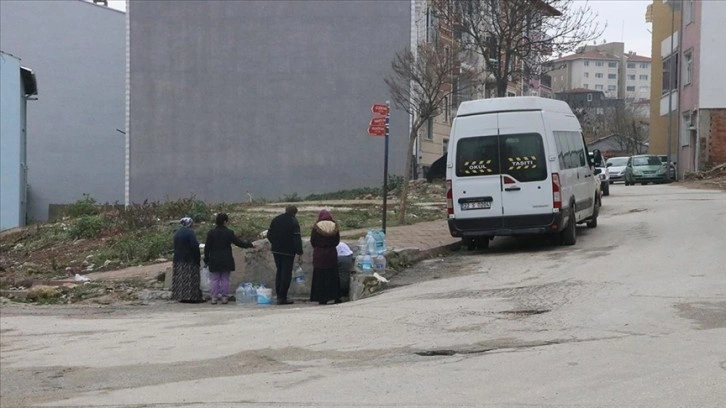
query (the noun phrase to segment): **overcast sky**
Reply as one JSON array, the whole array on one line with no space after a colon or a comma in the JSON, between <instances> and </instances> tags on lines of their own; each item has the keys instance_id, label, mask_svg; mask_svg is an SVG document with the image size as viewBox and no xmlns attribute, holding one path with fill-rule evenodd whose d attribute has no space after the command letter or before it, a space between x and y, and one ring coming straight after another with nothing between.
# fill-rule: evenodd
<instances>
[{"instance_id":1,"label":"overcast sky","mask_svg":"<svg viewBox=\"0 0 726 408\"><path fill-rule=\"evenodd\" d=\"M645 13L647 5L652 2L649 0L590 0L589 3L592 10L598 14L598 20L602 26L608 25L601 39L611 42L625 42L625 51L635 51L638 55L651 56L651 35L649 31L651 25L645 22ZM109 5L120 10L125 10L125 0L109 0ZM579 4L580 0L576 0Z\"/></svg>"}]
</instances>

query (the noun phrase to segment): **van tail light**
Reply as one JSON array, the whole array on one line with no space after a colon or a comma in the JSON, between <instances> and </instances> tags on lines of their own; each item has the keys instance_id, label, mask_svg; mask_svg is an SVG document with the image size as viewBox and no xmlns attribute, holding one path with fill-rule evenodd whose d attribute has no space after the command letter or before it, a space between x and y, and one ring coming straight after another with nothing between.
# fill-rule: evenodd
<instances>
[{"instance_id":1,"label":"van tail light","mask_svg":"<svg viewBox=\"0 0 726 408\"><path fill-rule=\"evenodd\" d=\"M561 209L562 207L561 187L560 178L558 173L552 173L552 181L553 203L553 208L557 209Z\"/></svg>"},{"instance_id":2,"label":"van tail light","mask_svg":"<svg viewBox=\"0 0 726 408\"><path fill-rule=\"evenodd\" d=\"M447 214L451 216L452 215L454 214L453 202L452 181L450 180L446 180L446 186L447 190L446 194Z\"/></svg>"}]
</instances>

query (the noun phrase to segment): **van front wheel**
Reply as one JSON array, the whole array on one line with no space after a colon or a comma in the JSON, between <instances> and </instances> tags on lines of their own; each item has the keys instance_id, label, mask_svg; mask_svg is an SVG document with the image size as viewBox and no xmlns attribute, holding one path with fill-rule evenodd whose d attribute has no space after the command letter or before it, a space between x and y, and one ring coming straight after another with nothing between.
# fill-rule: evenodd
<instances>
[{"instance_id":1,"label":"van front wheel","mask_svg":"<svg viewBox=\"0 0 726 408\"><path fill-rule=\"evenodd\" d=\"M576 223L575 214L576 212L575 207L573 202L570 207L569 214L569 220L567 225L561 233L561 241L563 245L574 245L576 242Z\"/></svg>"}]
</instances>

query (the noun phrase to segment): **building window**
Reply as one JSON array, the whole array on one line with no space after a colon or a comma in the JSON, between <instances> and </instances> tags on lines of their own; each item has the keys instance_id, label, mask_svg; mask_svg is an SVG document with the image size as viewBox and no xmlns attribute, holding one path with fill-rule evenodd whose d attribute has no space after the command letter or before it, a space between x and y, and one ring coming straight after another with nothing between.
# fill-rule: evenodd
<instances>
[{"instance_id":1,"label":"building window","mask_svg":"<svg viewBox=\"0 0 726 408\"><path fill-rule=\"evenodd\" d=\"M609 92L613 92L616 91L617 87L614 85L608 85L608 90Z\"/></svg>"},{"instance_id":2,"label":"building window","mask_svg":"<svg viewBox=\"0 0 726 408\"><path fill-rule=\"evenodd\" d=\"M632 69L636 68L636 64L631 62L627 63L627 69Z\"/></svg>"},{"instance_id":3,"label":"building window","mask_svg":"<svg viewBox=\"0 0 726 408\"><path fill-rule=\"evenodd\" d=\"M617 63L615 62L609 62L608 65L609 68L615 68L617 67Z\"/></svg>"},{"instance_id":4,"label":"building window","mask_svg":"<svg viewBox=\"0 0 726 408\"><path fill-rule=\"evenodd\" d=\"M583 83L583 87L586 89L589 89L589 85L590 84L586 83L584 85Z\"/></svg>"},{"instance_id":5,"label":"building window","mask_svg":"<svg viewBox=\"0 0 726 408\"><path fill-rule=\"evenodd\" d=\"M448 150L449 140L448 138L444 138L442 144L443 150L442 154L447 154Z\"/></svg>"},{"instance_id":6,"label":"building window","mask_svg":"<svg viewBox=\"0 0 726 408\"><path fill-rule=\"evenodd\" d=\"M429 119L427 122L427 126L426 139L429 140L433 140L433 133L434 123L433 118L429 118Z\"/></svg>"},{"instance_id":7,"label":"building window","mask_svg":"<svg viewBox=\"0 0 726 408\"><path fill-rule=\"evenodd\" d=\"M679 61L678 54L674 53L669 56L663 60L662 67L663 76L662 77L662 95L670 92L673 90L678 89L678 84L679 76L678 69Z\"/></svg>"},{"instance_id":8,"label":"building window","mask_svg":"<svg viewBox=\"0 0 726 408\"><path fill-rule=\"evenodd\" d=\"M640 75L639 78L641 80L648 80L648 75L646 74L644 75Z\"/></svg>"},{"instance_id":9,"label":"building window","mask_svg":"<svg viewBox=\"0 0 726 408\"><path fill-rule=\"evenodd\" d=\"M596 108L596 114L599 115L603 115L604 113L604 108L603 108L599 107L601 108Z\"/></svg>"},{"instance_id":10,"label":"building window","mask_svg":"<svg viewBox=\"0 0 726 408\"><path fill-rule=\"evenodd\" d=\"M595 76L597 78L603 78L603 73L596 73Z\"/></svg>"},{"instance_id":11,"label":"building window","mask_svg":"<svg viewBox=\"0 0 726 408\"><path fill-rule=\"evenodd\" d=\"M649 86L642 86L639 88L639 92L644 95L649 93Z\"/></svg>"},{"instance_id":12,"label":"building window","mask_svg":"<svg viewBox=\"0 0 726 408\"><path fill-rule=\"evenodd\" d=\"M584 75L585 78L589 78L589 72L585 72Z\"/></svg>"},{"instance_id":13,"label":"building window","mask_svg":"<svg viewBox=\"0 0 726 408\"><path fill-rule=\"evenodd\" d=\"M684 73L683 84L686 85L692 83L692 70L693 52L694 51L690 50L684 53L684 66L685 64L683 75Z\"/></svg>"},{"instance_id":14,"label":"building window","mask_svg":"<svg viewBox=\"0 0 726 408\"><path fill-rule=\"evenodd\" d=\"M587 60L584 61L584 66L589 66L589 61Z\"/></svg>"},{"instance_id":15,"label":"building window","mask_svg":"<svg viewBox=\"0 0 726 408\"><path fill-rule=\"evenodd\" d=\"M635 92L635 86L627 86L626 89L627 92Z\"/></svg>"},{"instance_id":16,"label":"building window","mask_svg":"<svg viewBox=\"0 0 726 408\"><path fill-rule=\"evenodd\" d=\"M608 74L608 79L616 79L617 77L617 75L615 74Z\"/></svg>"},{"instance_id":17,"label":"building window","mask_svg":"<svg viewBox=\"0 0 726 408\"><path fill-rule=\"evenodd\" d=\"M629 74L627 78L629 79L627 80L631 80L634 81L636 79L636 75L634 74Z\"/></svg>"},{"instance_id":18,"label":"building window","mask_svg":"<svg viewBox=\"0 0 726 408\"><path fill-rule=\"evenodd\" d=\"M596 90L603 90L604 88L604 86L600 84L596 84L595 87Z\"/></svg>"},{"instance_id":19,"label":"building window","mask_svg":"<svg viewBox=\"0 0 726 408\"><path fill-rule=\"evenodd\" d=\"M588 93L587 96L587 100L588 102L592 102L593 98L592 94L590 93Z\"/></svg>"},{"instance_id":20,"label":"building window","mask_svg":"<svg viewBox=\"0 0 726 408\"><path fill-rule=\"evenodd\" d=\"M604 62L602 61L596 61L596 65L597 67L601 67L604 66Z\"/></svg>"},{"instance_id":21,"label":"building window","mask_svg":"<svg viewBox=\"0 0 726 408\"><path fill-rule=\"evenodd\" d=\"M649 69L649 63L641 63L640 66L641 69Z\"/></svg>"},{"instance_id":22,"label":"building window","mask_svg":"<svg viewBox=\"0 0 726 408\"><path fill-rule=\"evenodd\" d=\"M684 1L683 10L683 18L686 24L688 24L694 22L694 0L686 0Z\"/></svg>"}]
</instances>

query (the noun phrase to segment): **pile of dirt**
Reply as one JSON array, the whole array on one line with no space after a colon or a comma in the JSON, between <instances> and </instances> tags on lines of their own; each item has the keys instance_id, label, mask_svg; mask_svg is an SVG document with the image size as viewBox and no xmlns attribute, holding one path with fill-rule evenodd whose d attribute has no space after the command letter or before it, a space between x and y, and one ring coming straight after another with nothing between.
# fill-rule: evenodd
<instances>
[{"instance_id":1,"label":"pile of dirt","mask_svg":"<svg viewBox=\"0 0 726 408\"><path fill-rule=\"evenodd\" d=\"M716 188L726 190L726 163L722 163L709 168L711 169L684 174L684 180L685 184L693 187Z\"/></svg>"}]
</instances>

